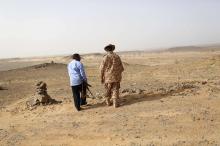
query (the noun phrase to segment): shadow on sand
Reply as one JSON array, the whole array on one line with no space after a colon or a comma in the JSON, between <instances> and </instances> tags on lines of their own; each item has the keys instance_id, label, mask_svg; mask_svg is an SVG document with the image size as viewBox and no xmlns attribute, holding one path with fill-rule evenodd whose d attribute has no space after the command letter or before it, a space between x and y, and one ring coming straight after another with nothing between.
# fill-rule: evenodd
<instances>
[{"instance_id":1,"label":"shadow on sand","mask_svg":"<svg viewBox=\"0 0 220 146\"><path fill-rule=\"evenodd\" d=\"M126 106L140 102L151 101L155 100L159 100L163 98L165 98L170 95L156 94L133 94L131 95L127 95L123 96L120 98L120 102L121 106Z\"/></svg>"},{"instance_id":2,"label":"shadow on sand","mask_svg":"<svg viewBox=\"0 0 220 146\"><path fill-rule=\"evenodd\" d=\"M198 87L193 85L194 84L184 84L180 86L173 86L176 88L166 89L162 89L155 91L151 91L147 93L138 94L134 93L130 94L128 92L126 95L122 95L120 98L120 105L122 106L126 106L140 102L148 101L159 100L162 102L163 102L162 98L166 98L173 95L179 95L181 92L181 95L184 91L184 94L192 93L199 89ZM98 102L98 103L91 105L85 108L86 109L90 109L97 108L105 106L105 102Z\"/></svg>"},{"instance_id":3,"label":"shadow on sand","mask_svg":"<svg viewBox=\"0 0 220 146\"><path fill-rule=\"evenodd\" d=\"M150 94L152 95L146 94L129 94L131 95L127 95L120 97L120 106L126 106L140 102L149 101L155 100L159 100L168 96L169 95L155 94ZM83 110L87 110L97 108L103 107L107 107L108 106L104 103L106 102L98 102L100 103L92 104L88 104L87 106L83 106Z\"/></svg>"},{"instance_id":4,"label":"shadow on sand","mask_svg":"<svg viewBox=\"0 0 220 146\"><path fill-rule=\"evenodd\" d=\"M83 110L95 109L96 108L104 107L107 105L103 102L99 103L91 104L84 105L86 106L81 106Z\"/></svg>"},{"instance_id":5,"label":"shadow on sand","mask_svg":"<svg viewBox=\"0 0 220 146\"><path fill-rule=\"evenodd\" d=\"M183 93L185 94L185 95L189 93L194 93L197 89L198 91L199 87L190 82L187 82L176 85L171 88L160 88L159 90L155 91L151 91L147 93L139 94L131 94L125 95L120 98L121 104L121 106L131 105L132 104L140 102L156 100L159 100L163 98L166 98L173 95L179 95ZM163 102L163 100L160 101Z\"/></svg>"}]
</instances>

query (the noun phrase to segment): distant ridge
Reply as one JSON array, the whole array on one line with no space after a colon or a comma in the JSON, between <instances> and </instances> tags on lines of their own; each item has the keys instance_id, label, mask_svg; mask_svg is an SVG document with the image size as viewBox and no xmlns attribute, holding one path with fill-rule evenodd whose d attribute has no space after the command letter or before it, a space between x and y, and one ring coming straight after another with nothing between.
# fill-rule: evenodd
<instances>
[{"instance_id":1,"label":"distant ridge","mask_svg":"<svg viewBox=\"0 0 220 146\"><path fill-rule=\"evenodd\" d=\"M220 51L220 45L215 45L211 46L187 46L173 47L166 50L166 51L171 52L187 52L194 51L192 52L203 51Z\"/></svg>"},{"instance_id":2,"label":"distant ridge","mask_svg":"<svg viewBox=\"0 0 220 146\"><path fill-rule=\"evenodd\" d=\"M67 64L61 63L56 63L53 62L49 63L43 63L35 65L26 66L24 67L17 68L6 70L8 71L17 70L21 70L26 69L24 70L29 69L41 69L51 67L59 67L57 68L62 67L66 67Z\"/></svg>"}]
</instances>

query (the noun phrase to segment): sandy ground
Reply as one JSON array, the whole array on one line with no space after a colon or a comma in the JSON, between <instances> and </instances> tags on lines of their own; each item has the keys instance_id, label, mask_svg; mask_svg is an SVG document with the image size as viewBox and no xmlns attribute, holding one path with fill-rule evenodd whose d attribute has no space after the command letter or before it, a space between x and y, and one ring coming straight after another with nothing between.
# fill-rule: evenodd
<instances>
[{"instance_id":1,"label":"sandy ground","mask_svg":"<svg viewBox=\"0 0 220 146\"><path fill-rule=\"evenodd\" d=\"M78 112L73 107L72 97L66 68L66 64L70 59L66 57L60 57L44 59L36 59L5 60L0 62L1 70L13 69L13 63L8 62L22 63L22 67L35 64L54 61L59 63L34 66L0 72L0 145L7 146L28 146L32 145L51 146L117 146L183 146L220 146L220 52L182 52L144 53L133 53L121 54L125 69L123 76L123 81L121 87L121 107L115 109L104 104L102 96L104 89L100 83L98 70L102 57L98 54L84 56L83 62L89 79L89 83L93 85L91 89L96 98L88 98L89 106L85 106L82 111ZM32 109L27 109L25 103L34 95L36 82L43 80L48 84L48 92L52 98L63 101L60 104L44 106L42 105ZM14 64L14 68L18 67Z\"/></svg>"}]
</instances>

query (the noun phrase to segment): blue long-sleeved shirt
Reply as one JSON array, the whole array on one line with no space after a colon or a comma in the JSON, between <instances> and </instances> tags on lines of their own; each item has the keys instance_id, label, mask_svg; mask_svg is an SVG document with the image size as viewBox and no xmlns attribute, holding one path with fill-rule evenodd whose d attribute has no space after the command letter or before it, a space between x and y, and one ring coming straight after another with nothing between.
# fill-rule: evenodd
<instances>
[{"instance_id":1,"label":"blue long-sleeved shirt","mask_svg":"<svg viewBox=\"0 0 220 146\"><path fill-rule=\"evenodd\" d=\"M68 71L68 72L70 79L70 85L73 86L79 85L82 84L83 81L87 81L87 78L85 73L83 64L79 61L75 60L73 60L67 65Z\"/></svg>"}]
</instances>

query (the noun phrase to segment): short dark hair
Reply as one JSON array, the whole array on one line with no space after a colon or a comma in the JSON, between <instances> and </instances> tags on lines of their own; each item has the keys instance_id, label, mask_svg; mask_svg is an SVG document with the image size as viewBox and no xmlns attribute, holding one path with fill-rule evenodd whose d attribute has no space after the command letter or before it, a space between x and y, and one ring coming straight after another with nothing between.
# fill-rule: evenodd
<instances>
[{"instance_id":1,"label":"short dark hair","mask_svg":"<svg viewBox=\"0 0 220 146\"><path fill-rule=\"evenodd\" d=\"M82 60L81 59L81 56L78 54L76 53L72 55L72 59L74 59L78 61Z\"/></svg>"}]
</instances>

